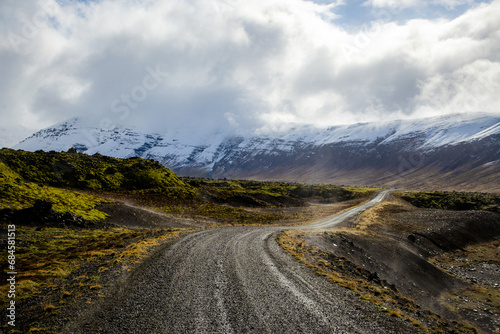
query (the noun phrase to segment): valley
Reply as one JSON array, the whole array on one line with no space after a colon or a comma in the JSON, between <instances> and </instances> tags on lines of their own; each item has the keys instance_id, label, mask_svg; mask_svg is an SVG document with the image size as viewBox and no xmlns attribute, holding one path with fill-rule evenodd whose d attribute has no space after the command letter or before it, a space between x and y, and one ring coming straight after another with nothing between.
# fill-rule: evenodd
<instances>
[{"instance_id":1,"label":"valley","mask_svg":"<svg viewBox=\"0 0 500 334\"><path fill-rule=\"evenodd\" d=\"M16 225L18 267L17 330L42 333L189 332L278 332L421 333L432 332L485 333L496 331L499 325L498 294L495 278L500 268L498 249L500 196L491 193L411 192L390 192L375 188L179 177L155 161L136 158L116 159L97 154L28 152L0 150L1 183L0 214L3 235L7 233L8 225ZM4 253L7 239L2 237Z\"/></svg>"}]
</instances>

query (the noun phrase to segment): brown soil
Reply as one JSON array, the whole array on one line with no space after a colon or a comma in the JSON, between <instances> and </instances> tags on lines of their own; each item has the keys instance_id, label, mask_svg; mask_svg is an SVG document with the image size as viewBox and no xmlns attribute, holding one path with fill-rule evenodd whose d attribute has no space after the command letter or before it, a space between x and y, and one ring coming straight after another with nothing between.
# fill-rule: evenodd
<instances>
[{"instance_id":1,"label":"brown soil","mask_svg":"<svg viewBox=\"0 0 500 334\"><path fill-rule=\"evenodd\" d=\"M316 222L363 203L367 199L356 199L340 202L327 204L314 202L309 202L307 206L303 207L268 208L245 208L245 211L259 213L273 212L281 213L286 219L281 221L277 221L274 225L283 226L294 225L307 225Z\"/></svg>"},{"instance_id":2,"label":"brown soil","mask_svg":"<svg viewBox=\"0 0 500 334\"><path fill-rule=\"evenodd\" d=\"M117 202L118 203L101 204L97 209L110 215L110 218L106 219L106 223L115 224L121 226L132 228L157 228L180 227L198 227L203 224L192 219L175 217L141 208L136 207L130 204L121 203Z\"/></svg>"}]
</instances>

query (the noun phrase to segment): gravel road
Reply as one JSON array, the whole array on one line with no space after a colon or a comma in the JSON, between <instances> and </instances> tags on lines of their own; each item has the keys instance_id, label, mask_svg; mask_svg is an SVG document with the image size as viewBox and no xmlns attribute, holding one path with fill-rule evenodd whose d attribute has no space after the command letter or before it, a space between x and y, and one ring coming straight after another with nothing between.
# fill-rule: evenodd
<instances>
[{"instance_id":1,"label":"gravel road","mask_svg":"<svg viewBox=\"0 0 500 334\"><path fill-rule=\"evenodd\" d=\"M276 241L277 233L291 227L232 227L207 230L189 235L170 247L158 253L127 279L113 296L107 300L96 310L89 311L67 326L66 333L303 333L411 333L417 331L400 319L389 317L376 309L373 305L359 300L355 294L318 276L281 249ZM371 201L316 224L294 228L328 228L356 215L384 199L388 191L383 191Z\"/></svg>"}]
</instances>

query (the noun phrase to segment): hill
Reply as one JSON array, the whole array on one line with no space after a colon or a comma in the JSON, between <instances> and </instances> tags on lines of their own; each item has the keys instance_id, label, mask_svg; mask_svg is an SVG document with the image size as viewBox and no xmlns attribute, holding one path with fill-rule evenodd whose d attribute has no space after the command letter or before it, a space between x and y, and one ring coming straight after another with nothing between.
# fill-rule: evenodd
<instances>
[{"instance_id":1,"label":"hill","mask_svg":"<svg viewBox=\"0 0 500 334\"><path fill-rule=\"evenodd\" d=\"M32 207L37 199L53 203L55 211L70 212L92 220L104 220L108 215L95 209L107 199L122 201L180 217L189 217L199 219L212 219L220 223L237 224L250 224L259 223L270 224L289 219L290 215L284 214L280 208L293 207L306 207L306 201L330 203L361 199L373 193L376 189L368 188L344 187L329 185L301 185L296 183L223 180L216 180L196 178L181 178L158 162L135 157L126 159L107 157L97 153L93 155L71 152L30 152L2 148L0 152L0 186L2 190L0 197L0 209L19 209ZM269 209L273 210L250 211L246 208Z\"/></svg>"}]
</instances>

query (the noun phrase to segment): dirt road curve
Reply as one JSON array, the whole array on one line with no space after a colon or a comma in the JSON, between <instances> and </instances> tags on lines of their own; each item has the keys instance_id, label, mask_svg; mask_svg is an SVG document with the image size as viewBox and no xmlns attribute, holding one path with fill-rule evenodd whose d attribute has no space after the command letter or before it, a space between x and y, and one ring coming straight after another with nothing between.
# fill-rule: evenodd
<instances>
[{"instance_id":1,"label":"dirt road curve","mask_svg":"<svg viewBox=\"0 0 500 334\"><path fill-rule=\"evenodd\" d=\"M292 333L409 333L414 330L399 319L388 317L368 303L360 301L354 294L319 277L282 250L276 242L276 235L287 228L273 227L234 227L206 230L186 237L153 258L125 283L115 296L96 311L71 324L67 330L68 333ZM383 200L388 192L384 191L370 202L345 212L322 222L299 228L327 228L357 214Z\"/></svg>"}]
</instances>

